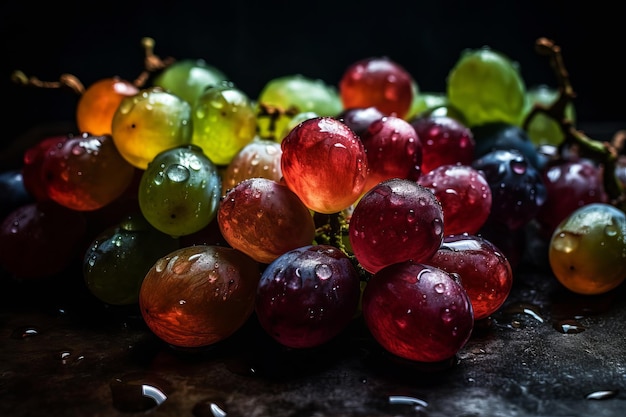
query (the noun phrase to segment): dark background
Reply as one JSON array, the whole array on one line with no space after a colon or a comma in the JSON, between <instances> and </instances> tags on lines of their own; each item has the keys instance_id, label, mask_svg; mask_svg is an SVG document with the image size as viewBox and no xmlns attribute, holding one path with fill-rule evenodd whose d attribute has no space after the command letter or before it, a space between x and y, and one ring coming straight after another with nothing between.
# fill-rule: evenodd
<instances>
[{"instance_id":1,"label":"dark background","mask_svg":"<svg viewBox=\"0 0 626 417\"><path fill-rule=\"evenodd\" d=\"M411 72L422 91L445 91L447 74L463 50L487 45L504 53L520 64L521 72L528 86L539 84L555 85L555 78L547 59L536 54L534 44L537 38L544 36L552 39L562 47L564 59L578 97L575 103L579 122L621 122L626 120L626 35L624 29L626 7L623 3L585 2L580 6L564 1L399 1L395 0L335 2L255 1L114 1L96 1L32 3L5 0L0 7L2 115L3 123L2 146L14 141L29 129L61 121L72 122L77 96L65 90L46 90L18 86L9 80L11 71L18 69L43 80L56 81L62 73L74 73L86 86L98 79L115 75L134 80L143 68L142 36L150 36L156 40L156 53L162 57L201 58L225 72L234 83L254 99L267 81L276 76L299 73L336 85L346 67L356 60L370 56L385 55L398 62Z\"/></svg>"}]
</instances>

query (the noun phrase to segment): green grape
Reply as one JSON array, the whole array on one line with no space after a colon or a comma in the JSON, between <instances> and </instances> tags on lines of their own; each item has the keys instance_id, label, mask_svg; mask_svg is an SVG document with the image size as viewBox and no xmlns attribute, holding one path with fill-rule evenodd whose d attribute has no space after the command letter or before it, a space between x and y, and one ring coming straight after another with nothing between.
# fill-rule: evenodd
<instances>
[{"instance_id":1,"label":"green grape","mask_svg":"<svg viewBox=\"0 0 626 417\"><path fill-rule=\"evenodd\" d=\"M154 78L153 85L161 87L177 95L188 102L193 106L196 101L208 87L216 85L223 81L227 80L227 76L219 69L213 66L208 64L202 59L195 60L191 59L188 59L175 62L166 68Z\"/></svg>"},{"instance_id":2,"label":"green grape","mask_svg":"<svg viewBox=\"0 0 626 417\"><path fill-rule=\"evenodd\" d=\"M193 125L192 143L200 147L209 158L217 165L228 165L233 158L244 146L256 137L256 122L254 105L245 93L236 87L231 82L225 81L218 85L207 89L198 99L193 107L192 119Z\"/></svg>"},{"instance_id":3,"label":"green grape","mask_svg":"<svg viewBox=\"0 0 626 417\"><path fill-rule=\"evenodd\" d=\"M257 109L256 113L259 136L265 139L281 141L281 136L289 122L296 114L310 112L315 113L319 116L337 116L343 109L341 99L336 88L319 79L312 79L299 74L295 74L274 78L266 83L257 99Z\"/></svg>"},{"instance_id":4,"label":"green grape","mask_svg":"<svg viewBox=\"0 0 626 417\"><path fill-rule=\"evenodd\" d=\"M277 136L279 142L282 142L282 140L291 130L302 122L309 119L321 116L313 111L308 111L304 112L298 113L285 124L282 134Z\"/></svg>"},{"instance_id":5,"label":"green grape","mask_svg":"<svg viewBox=\"0 0 626 417\"><path fill-rule=\"evenodd\" d=\"M156 155L165 150L181 145L189 144L192 138L191 115L191 108L190 104L176 95L164 90L160 87L149 87L132 96L123 98L112 119L112 136L119 153L131 164L140 169L146 169L148 165Z\"/></svg>"},{"instance_id":6,"label":"green grape","mask_svg":"<svg viewBox=\"0 0 626 417\"><path fill-rule=\"evenodd\" d=\"M162 232L176 237L188 235L199 231L209 224L215 217L221 194L221 179L216 166L195 144L173 148L165 151L156 156L142 175L139 186L138 195L139 206L143 215L150 224Z\"/></svg>"},{"instance_id":7,"label":"green grape","mask_svg":"<svg viewBox=\"0 0 626 417\"><path fill-rule=\"evenodd\" d=\"M408 114L405 119L410 120L416 117L418 117L425 112L436 107L442 106L447 104L448 100L446 94L442 92L421 92L414 95L413 98L413 102Z\"/></svg>"},{"instance_id":8,"label":"green grape","mask_svg":"<svg viewBox=\"0 0 626 417\"><path fill-rule=\"evenodd\" d=\"M113 305L128 305L137 303L142 281L150 269L158 259L179 248L179 240L161 232L150 225L141 214L135 213L130 215L123 221L99 234L92 242L84 256L83 273L86 284L91 293L103 302Z\"/></svg>"},{"instance_id":9,"label":"green grape","mask_svg":"<svg viewBox=\"0 0 626 417\"><path fill-rule=\"evenodd\" d=\"M491 122L503 122L520 125L524 115L526 99L526 87L516 62L510 60L507 56L488 47L477 49L468 49L464 51L449 73L447 80L447 92L449 103L462 113L467 122L469 128Z\"/></svg>"},{"instance_id":10,"label":"green grape","mask_svg":"<svg viewBox=\"0 0 626 417\"><path fill-rule=\"evenodd\" d=\"M557 146L563 142L564 135L559 123L557 121L543 113L537 113L530 122L527 128L527 132L532 143L538 146L545 145L552 145ZM525 117L535 104L546 106L552 105L558 98L559 94L558 90L545 85L540 85L532 88L527 91L527 108L525 112ZM565 114L566 118L574 122L576 118L574 105L570 100L565 109Z\"/></svg>"}]
</instances>

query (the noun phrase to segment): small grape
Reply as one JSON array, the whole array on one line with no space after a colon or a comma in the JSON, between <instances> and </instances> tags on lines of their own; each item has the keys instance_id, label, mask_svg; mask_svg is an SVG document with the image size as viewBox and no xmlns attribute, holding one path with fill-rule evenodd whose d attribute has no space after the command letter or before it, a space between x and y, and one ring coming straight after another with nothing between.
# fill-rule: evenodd
<instances>
[{"instance_id":1,"label":"small grape","mask_svg":"<svg viewBox=\"0 0 626 417\"><path fill-rule=\"evenodd\" d=\"M49 149L62 148L64 142L72 136L66 135L59 136L52 136L43 138L33 145L26 149L24 153L22 169L22 175L25 188L33 197L37 201L43 201L50 200L47 188L47 183L43 169L44 162Z\"/></svg>"},{"instance_id":2,"label":"small grape","mask_svg":"<svg viewBox=\"0 0 626 417\"><path fill-rule=\"evenodd\" d=\"M82 94L77 104L76 111L76 120L78 129L82 133L88 133L95 136L112 135L112 120L117 109L124 98L136 95L140 90L130 82L117 77L111 77L98 80L89 86Z\"/></svg>"},{"instance_id":3,"label":"small grape","mask_svg":"<svg viewBox=\"0 0 626 417\"><path fill-rule=\"evenodd\" d=\"M371 106L370 107L358 108L352 108L343 110L336 118L342 121L356 133L360 138L367 130L371 123L384 117L385 115L375 107Z\"/></svg>"},{"instance_id":4,"label":"small grape","mask_svg":"<svg viewBox=\"0 0 626 417\"><path fill-rule=\"evenodd\" d=\"M221 194L221 180L216 165L202 153L201 149L194 145L186 145L169 149L158 154L142 174L138 192L139 205L142 213L149 223L161 232L178 237L197 232L206 226L215 218Z\"/></svg>"},{"instance_id":5,"label":"small grape","mask_svg":"<svg viewBox=\"0 0 626 417\"><path fill-rule=\"evenodd\" d=\"M130 163L137 168L145 170L150 162L161 152L177 146L190 144L192 135L192 117L190 104L181 98L159 87L152 87L141 90L137 95L123 98L112 119L112 135L116 146L121 155Z\"/></svg>"},{"instance_id":6,"label":"small grape","mask_svg":"<svg viewBox=\"0 0 626 417\"><path fill-rule=\"evenodd\" d=\"M160 87L171 92L186 101L193 106L198 98L203 94L206 89L227 80L227 77L223 71L201 59L184 59L176 61L157 74L153 80L153 85Z\"/></svg>"},{"instance_id":7,"label":"small grape","mask_svg":"<svg viewBox=\"0 0 626 417\"><path fill-rule=\"evenodd\" d=\"M281 167L285 183L302 201L309 209L322 213L335 213L350 207L363 193L368 173L367 156L362 142L351 129L342 122L332 117L319 117L304 121L291 131L281 143L282 151Z\"/></svg>"},{"instance_id":8,"label":"small grape","mask_svg":"<svg viewBox=\"0 0 626 417\"><path fill-rule=\"evenodd\" d=\"M558 121L540 112L535 115L531 120L527 128L528 137L535 146L548 145L553 145L557 146L563 142L564 136L563 131ZM532 108L532 106L536 104L548 107L554 104L558 97L559 93L557 89L544 85L539 85L531 88L527 91L527 106L526 115ZM574 124L576 120L576 112L573 104L570 100L565 108L565 116Z\"/></svg>"},{"instance_id":9,"label":"small grape","mask_svg":"<svg viewBox=\"0 0 626 417\"><path fill-rule=\"evenodd\" d=\"M362 298L362 311L365 322L373 336L387 351L401 358L421 362L437 362L446 360L454 356L469 340L474 326L474 319L471 301L466 291L454 278L450 273L438 268L414 262L409 261L391 265L375 273L366 284Z\"/></svg>"},{"instance_id":10,"label":"small grape","mask_svg":"<svg viewBox=\"0 0 626 417\"><path fill-rule=\"evenodd\" d=\"M396 263L410 260L421 262L431 257L439 248L443 239L443 210L440 202L430 190L411 180L403 179L390 179L380 183L363 195L353 210L349 225L349 241L355 257L365 270L374 273L386 266Z\"/></svg>"},{"instance_id":11,"label":"small grape","mask_svg":"<svg viewBox=\"0 0 626 417\"><path fill-rule=\"evenodd\" d=\"M324 245L309 245L285 253L276 259L264 270L257 290L256 305L256 312L260 323L270 336L283 345L294 348L310 348L326 343L345 329L355 315L361 292L359 275L348 257L336 247Z\"/></svg>"},{"instance_id":12,"label":"small grape","mask_svg":"<svg viewBox=\"0 0 626 417\"><path fill-rule=\"evenodd\" d=\"M515 149L522 153L534 167L539 168L543 167L544 158L541 157L538 150L530 139L528 132L518 126L509 123L497 122L487 123L472 128L472 133L476 144L475 149L475 158L481 157L489 152L498 149L508 150Z\"/></svg>"}]
</instances>

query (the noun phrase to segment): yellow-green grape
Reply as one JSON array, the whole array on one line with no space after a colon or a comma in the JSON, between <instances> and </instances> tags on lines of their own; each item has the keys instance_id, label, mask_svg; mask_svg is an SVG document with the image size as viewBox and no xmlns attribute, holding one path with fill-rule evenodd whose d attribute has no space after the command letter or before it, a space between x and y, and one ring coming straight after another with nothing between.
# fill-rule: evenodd
<instances>
[{"instance_id":1,"label":"yellow-green grape","mask_svg":"<svg viewBox=\"0 0 626 417\"><path fill-rule=\"evenodd\" d=\"M530 121L527 128L527 132L532 143L538 146L545 145L552 145L557 146L563 142L564 135L559 123L555 120L544 113L538 112ZM557 89L544 85L540 85L532 88L527 91L527 109L524 115L527 115L535 104L539 104L547 107L551 105L558 99L559 93ZM570 101L565 108L565 117L575 123L576 117L574 104Z\"/></svg>"},{"instance_id":2,"label":"yellow-green grape","mask_svg":"<svg viewBox=\"0 0 626 417\"><path fill-rule=\"evenodd\" d=\"M256 137L256 120L254 106L248 96L231 82L225 81L218 85L207 89L198 99L193 107L192 119L193 125L192 143L200 147L213 163L220 165L228 165L233 158L244 146Z\"/></svg>"},{"instance_id":3,"label":"yellow-green grape","mask_svg":"<svg viewBox=\"0 0 626 417\"><path fill-rule=\"evenodd\" d=\"M560 283L569 290L581 294L590 295L606 293L620 285L626 278L626 214L614 206L603 203L590 203L576 210L560 223L554 231L549 244L549 263L554 274Z\"/></svg>"},{"instance_id":4,"label":"yellow-green grape","mask_svg":"<svg viewBox=\"0 0 626 417\"><path fill-rule=\"evenodd\" d=\"M449 103L462 113L469 127L473 127L492 122L504 122L517 125L521 125L526 107L526 88L517 64L503 54L487 47L476 49L468 49L463 52L449 73L447 80L447 92Z\"/></svg>"},{"instance_id":5,"label":"yellow-green grape","mask_svg":"<svg viewBox=\"0 0 626 417\"><path fill-rule=\"evenodd\" d=\"M288 123L296 114L311 112L315 113L319 116L337 116L343 109L341 99L336 88L319 79L314 79L298 74L293 74L272 79L265 84L256 101L256 110L258 129L258 133L261 138L280 141Z\"/></svg>"},{"instance_id":6,"label":"yellow-green grape","mask_svg":"<svg viewBox=\"0 0 626 417\"><path fill-rule=\"evenodd\" d=\"M192 134L191 117L191 107L189 103L178 96L159 87L150 87L142 90L136 95L124 98L117 109L112 120L112 137L119 152L129 163L138 168L145 170L154 157L161 152L174 147L191 143Z\"/></svg>"},{"instance_id":7,"label":"yellow-green grape","mask_svg":"<svg viewBox=\"0 0 626 417\"><path fill-rule=\"evenodd\" d=\"M157 229L172 236L179 237L194 233L204 228L215 218L221 192L221 180L216 166L196 145L186 145L167 150L156 156L143 173L140 181L138 193L138 200L141 211L148 222Z\"/></svg>"},{"instance_id":8,"label":"yellow-green grape","mask_svg":"<svg viewBox=\"0 0 626 417\"><path fill-rule=\"evenodd\" d=\"M199 96L209 87L214 86L227 79L227 77L221 70L201 59L188 59L175 62L166 68L154 78L153 85L161 87L177 95L193 105Z\"/></svg>"}]
</instances>

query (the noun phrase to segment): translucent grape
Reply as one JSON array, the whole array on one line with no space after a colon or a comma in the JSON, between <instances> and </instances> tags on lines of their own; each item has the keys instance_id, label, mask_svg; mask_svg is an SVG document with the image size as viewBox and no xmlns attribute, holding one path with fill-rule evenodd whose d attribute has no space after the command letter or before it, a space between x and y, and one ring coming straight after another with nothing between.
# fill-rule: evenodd
<instances>
[{"instance_id":1,"label":"translucent grape","mask_svg":"<svg viewBox=\"0 0 626 417\"><path fill-rule=\"evenodd\" d=\"M192 136L191 107L189 103L172 93L166 91L159 87L150 87L133 96L124 98L115 113L112 122L112 135L116 146L123 157L134 166L140 169L145 169L158 153L177 146L189 144Z\"/></svg>"},{"instance_id":2,"label":"translucent grape","mask_svg":"<svg viewBox=\"0 0 626 417\"><path fill-rule=\"evenodd\" d=\"M527 132L530 140L535 146L548 145L553 145L557 146L563 142L564 136L562 129L558 121L550 117L543 113L537 113L531 120L527 128ZM557 89L544 85L539 85L531 88L527 91L527 106L526 115L530 111L533 105L537 104L548 107L552 105L557 100L559 93ZM571 122L576 123L576 112L573 104L570 100L565 108L565 115Z\"/></svg>"},{"instance_id":3,"label":"translucent grape","mask_svg":"<svg viewBox=\"0 0 626 417\"><path fill-rule=\"evenodd\" d=\"M154 86L158 86L173 93L186 101L192 106L208 87L215 86L228 79L223 71L201 59L183 59L176 61L164 69L154 77L152 82Z\"/></svg>"},{"instance_id":4,"label":"translucent grape","mask_svg":"<svg viewBox=\"0 0 626 417\"><path fill-rule=\"evenodd\" d=\"M221 179L216 166L202 153L201 149L192 144L169 149L158 154L143 173L138 192L140 210L148 222L161 232L174 236L184 236L198 231L206 226L215 218L221 194Z\"/></svg>"},{"instance_id":5,"label":"translucent grape","mask_svg":"<svg viewBox=\"0 0 626 417\"><path fill-rule=\"evenodd\" d=\"M447 95L450 103L462 113L470 128L490 122L505 122L517 125L521 124L526 106L526 88L517 64L502 53L487 47L476 49L468 49L463 52L449 73L447 79Z\"/></svg>"},{"instance_id":6,"label":"translucent grape","mask_svg":"<svg viewBox=\"0 0 626 417\"><path fill-rule=\"evenodd\" d=\"M255 138L257 125L253 105L246 94L229 82L223 82L218 85L207 89L204 93L200 95L193 106L192 119L193 131L191 142L200 147L213 163L217 165L228 165L235 155L247 144Z\"/></svg>"}]
</instances>

